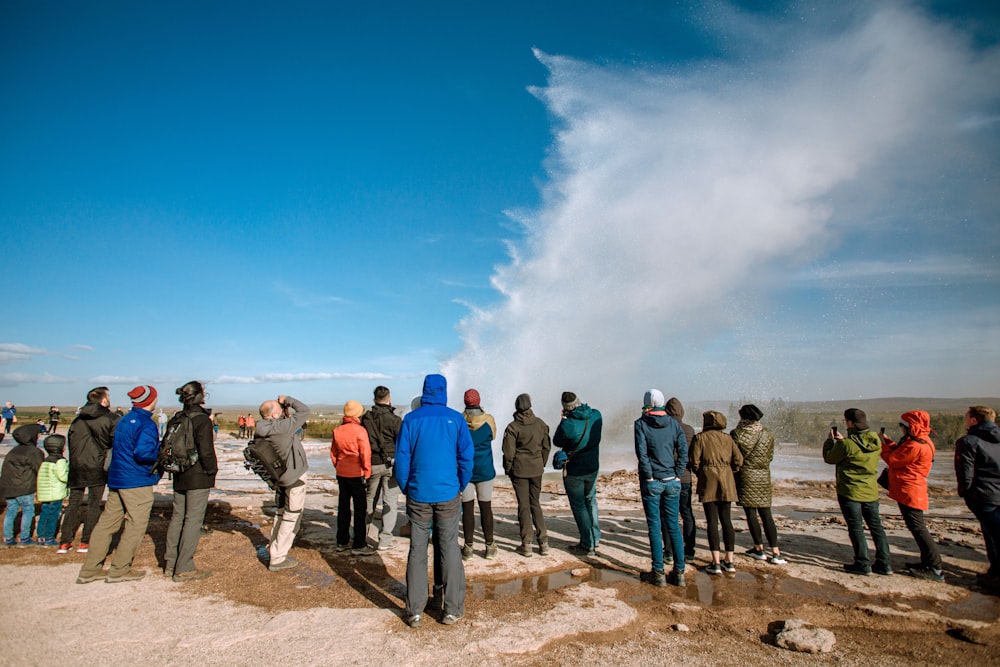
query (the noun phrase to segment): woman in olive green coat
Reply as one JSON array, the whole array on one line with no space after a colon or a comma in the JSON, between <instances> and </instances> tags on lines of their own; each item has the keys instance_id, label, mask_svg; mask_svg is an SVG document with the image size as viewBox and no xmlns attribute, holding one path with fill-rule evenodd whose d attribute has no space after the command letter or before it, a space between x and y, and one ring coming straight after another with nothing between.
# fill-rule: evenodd
<instances>
[{"instance_id":1,"label":"woman in olive green coat","mask_svg":"<svg viewBox=\"0 0 1000 667\"><path fill-rule=\"evenodd\" d=\"M774 451L774 436L759 422L764 413L752 403L740 407L739 414L741 420L731 434L744 458L743 464L737 476L739 502L743 506L754 547L746 552L749 557L759 560L769 560L774 564L785 564L785 560L781 557L776 528L771 511L772 499L772 487L770 469ZM764 553L761 523L771 551L770 555Z\"/></svg>"}]
</instances>

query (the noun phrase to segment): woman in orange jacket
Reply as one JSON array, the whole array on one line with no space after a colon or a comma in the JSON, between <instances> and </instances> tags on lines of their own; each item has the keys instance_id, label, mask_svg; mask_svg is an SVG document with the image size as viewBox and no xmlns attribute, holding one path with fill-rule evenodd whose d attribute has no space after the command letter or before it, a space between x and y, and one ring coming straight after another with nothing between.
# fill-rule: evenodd
<instances>
[{"instance_id":1,"label":"woman in orange jacket","mask_svg":"<svg viewBox=\"0 0 1000 667\"><path fill-rule=\"evenodd\" d=\"M943 582L942 562L937 544L927 528L923 515L929 506L927 480L935 454L935 447L930 438L930 415L924 410L915 410L903 414L899 423L903 434L898 444L882 433L881 437L883 445L881 456L888 466L888 496L897 502L904 521L914 538L920 551L921 562L906 565L912 576Z\"/></svg>"},{"instance_id":2,"label":"woman in orange jacket","mask_svg":"<svg viewBox=\"0 0 1000 667\"><path fill-rule=\"evenodd\" d=\"M370 555L376 551L367 547L366 514L366 481L371 475L371 450L367 430L359 422L364 409L358 401L351 400L344 405L344 415L341 425L334 429L330 452L331 460L336 472L339 488L337 527L337 551L344 551L350 547L351 505L354 512L354 536L352 554L357 555Z\"/></svg>"}]
</instances>

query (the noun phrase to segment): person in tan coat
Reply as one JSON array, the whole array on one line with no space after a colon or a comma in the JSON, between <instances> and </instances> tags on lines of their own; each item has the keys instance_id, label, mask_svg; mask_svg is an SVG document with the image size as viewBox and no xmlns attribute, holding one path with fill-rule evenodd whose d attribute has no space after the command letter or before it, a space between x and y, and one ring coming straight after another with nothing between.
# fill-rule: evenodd
<instances>
[{"instance_id":1,"label":"person in tan coat","mask_svg":"<svg viewBox=\"0 0 1000 667\"><path fill-rule=\"evenodd\" d=\"M734 473L740 470L744 458L732 437L724 431L728 422L724 415L716 411L708 411L703 414L703 431L694 437L690 453L690 465L698 480L698 492L707 520L707 530L712 561L705 570L708 574L717 575L723 572L735 572L734 558L735 534L731 518L731 503L739 498ZM726 551L726 560L720 563L720 544L719 525L720 521L722 526L722 538Z\"/></svg>"}]
</instances>

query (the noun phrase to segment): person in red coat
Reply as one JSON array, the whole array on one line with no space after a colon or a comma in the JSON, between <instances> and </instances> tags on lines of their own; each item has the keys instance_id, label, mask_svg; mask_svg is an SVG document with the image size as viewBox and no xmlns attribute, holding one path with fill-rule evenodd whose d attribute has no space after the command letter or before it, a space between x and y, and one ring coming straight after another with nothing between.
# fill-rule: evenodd
<instances>
[{"instance_id":1,"label":"person in red coat","mask_svg":"<svg viewBox=\"0 0 1000 667\"><path fill-rule=\"evenodd\" d=\"M881 437L883 445L881 456L888 466L888 494L891 499L896 500L905 523L915 540L920 552L920 563L907 564L908 573L917 577L943 582L942 561L936 542L926 526L924 513L929 507L927 480L935 454L935 446L930 438L931 431L929 414L921 409L902 414L899 424L902 430L902 436L898 444L882 433Z\"/></svg>"},{"instance_id":2,"label":"person in red coat","mask_svg":"<svg viewBox=\"0 0 1000 667\"><path fill-rule=\"evenodd\" d=\"M349 547L352 503L354 514L354 536L352 554L357 555L372 555L376 550L368 548L366 530L366 481L371 475L371 449L367 429L359 423L364 407L357 401L352 400L345 403L342 424L334 429L330 453L332 462L336 472L339 488L337 527L337 551L344 551Z\"/></svg>"}]
</instances>

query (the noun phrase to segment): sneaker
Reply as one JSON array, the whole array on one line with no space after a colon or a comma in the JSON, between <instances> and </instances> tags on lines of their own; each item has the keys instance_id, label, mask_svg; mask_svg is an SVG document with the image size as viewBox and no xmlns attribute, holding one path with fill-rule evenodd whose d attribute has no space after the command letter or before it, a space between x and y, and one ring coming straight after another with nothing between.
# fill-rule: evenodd
<instances>
[{"instance_id":1,"label":"sneaker","mask_svg":"<svg viewBox=\"0 0 1000 667\"><path fill-rule=\"evenodd\" d=\"M81 543L78 549L77 550L78 553L88 553L89 549L89 544L87 543Z\"/></svg>"},{"instance_id":2,"label":"sneaker","mask_svg":"<svg viewBox=\"0 0 1000 667\"><path fill-rule=\"evenodd\" d=\"M685 551L685 561L688 562L692 562L695 560L696 556L696 552L694 551Z\"/></svg>"},{"instance_id":3,"label":"sneaker","mask_svg":"<svg viewBox=\"0 0 1000 667\"><path fill-rule=\"evenodd\" d=\"M270 564L268 570L274 572L294 568L299 565L299 561L292 557L287 557L278 563Z\"/></svg>"},{"instance_id":4,"label":"sneaker","mask_svg":"<svg viewBox=\"0 0 1000 667\"><path fill-rule=\"evenodd\" d=\"M745 552L746 556L756 560L767 560L767 556L763 550L755 548Z\"/></svg>"},{"instance_id":5,"label":"sneaker","mask_svg":"<svg viewBox=\"0 0 1000 667\"><path fill-rule=\"evenodd\" d=\"M462 559L464 561L471 561L473 557L474 553L473 545L469 544L465 544L461 549Z\"/></svg>"},{"instance_id":6,"label":"sneaker","mask_svg":"<svg viewBox=\"0 0 1000 667\"><path fill-rule=\"evenodd\" d=\"M391 537L380 537L379 543L377 549L381 551L389 550L393 548L395 544L395 540Z\"/></svg>"},{"instance_id":7,"label":"sneaker","mask_svg":"<svg viewBox=\"0 0 1000 667\"><path fill-rule=\"evenodd\" d=\"M659 587L665 587L667 584L667 579L665 573L662 571L651 570L649 571L640 573L639 577L641 582L650 584Z\"/></svg>"},{"instance_id":8,"label":"sneaker","mask_svg":"<svg viewBox=\"0 0 1000 667\"><path fill-rule=\"evenodd\" d=\"M17 545L18 548L23 548L27 547L36 546L39 544L38 542L29 538L28 540L20 541Z\"/></svg>"},{"instance_id":9,"label":"sneaker","mask_svg":"<svg viewBox=\"0 0 1000 667\"><path fill-rule=\"evenodd\" d=\"M727 573L735 573L736 569L734 563L730 561L723 561L722 566L723 570Z\"/></svg>"},{"instance_id":10,"label":"sneaker","mask_svg":"<svg viewBox=\"0 0 1000 667\"><path fill-rule=\"evenodd\" d=\"M541 556L545 556L549 555L549 546L547 542L543 542L539 544L539 553Z\"/></svg>"},{"instance_id":11,"label":"sneaker","mask_svg":"<svg viewBox=\"0 0 1000 667\"><path fill-rule=\"evenodd\" d=\"M526 544L522 544L516 549L516 553L524 557L528 558L532 557L532 553L531 546Z\"/></svg>"},{"instance_id":12,"label":"sneaker","mask_svg":"<svg viewBox=\"0 0 1000 667\"><path fill-rule=\"evenodd\" d=\"M449 613L444 615L441 622L445 625L452 625L464 617L464 614L455 614Z\"/></svg>"},{"instance_id":13,"label":"sneaker","mask_svg":"<svg viewBox=\"0 0 1000 667\"><path fill-rule=\"evenodd\" d=\"M39 540L39 544L42 546L48 547L59 546L58 542L54 539Z\"/></svg>"},{"instance_id":14,"label":"sneaker","mask_svg":"<svg viewBox=\"0 0 1000 667\"><path fill-rule=\"evenodd\" d=\"M486 544L485 559L490 560L495 560L497 553L497 546L495 542Z\"/></svg>"},{"instance_id":15,"label":"sneaker","mask_svg":"<svg viewBox=\"0 0 1000 667\"><path fill-rule=\"evenodd\" d=\"M592 548L589 549L579 544L570 547L566 550L575 555L587 557L592 557L596 556L596 550Z\"/></svg>"},{"instance_id":16,"label":"sneaker","mask_svg":"<svg viewBox=\"0 0 1000 667\"><path fill-rule=\"evenodd\" d=\"M163 572L163 576L166 578L171 578L174 574L173 570L173 566L172 565L164 568Z\"/></svg>"},{"instance_id":17,"label":"sneaker","mask_svg":"<svg viewBox=\"0 0 1000 667\"><path fill-rule=\"evenodd\" d=\"M17 545L17 541L15 539L11 538L12 539L6 539L3 541L3 545L5 548L8 547L14 547Z\"/></svg>"},{"instance_id":18,"label":"sneaker","mask_svg":"<svg viewBox=\"0 0 1000 667\"><path fill-rule=\"evenodd\" d=\"M200 570L196 569L190 571L174 574L172 578L172 582L181 583L187 581L194 581L204 579L209 577L213 574L211 570Z\"/></svg>"},{"instance_id":19,"label":"sneaker","mask_svg":"<svg viewBox=\"0 0 1000 667\"><path fill-rule=\"evenodd\" d=\"M142 579L146 574L145 570L130 570L130 571L120 576L114 577L109 576L106 580L107 583L118 583L132 581L136 581Z\"/></svg>"},{"instance_id":20,"label":"sneaker","mask_svg":"<svg viewBox=\"0 0 1000 667\"><path fill-rule=\"evenodd\" d=\"M713 562L706 566L704 570L707 574L712 575L720 575L724 572L720 564L721 563L715 563Z\"/></svg>"},{"instance_id":21,"label":"sneaker","mask_svg":"<svg viewBox=\"0 0 1000 667\"><path fill-rule=\"evenodd\" d=\"M78 576L76 580L76 584L86 584L95 581L108 578L104 572L99 572L98 574L86 576L82 575Z\"/></svg>"},{"instance_id":22,"label":"sneaker","mask_svg":"<svg viewBox=\"0 0 1000 667\"><path fill-rule=\"evenodd\" d=\"M56 552L58 554L65 554L71 551L73 547L72 543L61 543L59 547Z\"/></svg>"},{"instance_id":23,"label":"sneaker","mask_svg":"<svg viewBox=\"0 0 1000 667\"><path fill-rule=\"evenodd\" d=\"M944 582L944 578L942 570L924 566L912 567L907 570L906 573L914 577L940 582Z\"/></svg>"},{"instance_id":24,"label":"sneaker","mask_svg":"<svg viewBox=\"0 0 1000 667\"><path fill-rule=\"evenodd\" d=\"M679 571L674 568L667 576L667 583L679 587L685 587L685 582L684 571Z\"/></svg>"},{"instance_id":25,"label":"sneaker","mask_svg":"<svg viewBox=\"0 0 1000 667\"><path fill-rule=\"evenodd\" d=\"M872 571L870 567L853 563L843 564L843 568L846 572L862 576L869 576Z\"/></svg>"},{"instance_id":26,"label":"sneaker","mask_svg":"<svg viewBox=\"0 0 1000 667\"><path fill-rule=\"evenodd\" d=\"M769 563L776 565L782 565L787 564L787 560L780 554L771 554L767 559Z\"/></svg>"},{"instance_id":27,"label":"sneaker","mask_svg":"<svg viewBox=\"0 0 1000 667\"><path fill-rule=\"evenodd\" d=\"M352 548L351 553L354 556L366 557L371 556L377 554L377 549L367 545L363 547L358 547Z\"/></svg>"},{"instance_id":28,"label":"sneaker","mask_svg":"<svg viewBox=\"0 0 1000 667\"><path fill-rule=\"evenodd\" d=\"M418 614L415 614L408 617L405 622L411 628L420 628L422 621L422 615Z\"/></svg>"},{"instance_id":29,"label":"sneaker","mask_svg":"<svg viewBox=\"0 0 1000 667\"><path fill-rule=\"evenodd\" d=\"M879 575L888 576L893 574L893 570L891 566L879 567L877 566L872 568L872 572Z\"/></svg>"},{"instance_id":30,"label":"sneaker","mask_svg":"<svg viewBox=\"0 0 1000 667\"><path fill-rule=\"evenodd\" d=\"M337 544L335 548L336 552L343 552L348 550L352 548L351 547L349 543L344 543L346 544Z\"/></svg>"}]
</instances>

